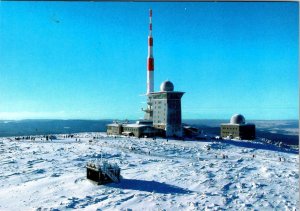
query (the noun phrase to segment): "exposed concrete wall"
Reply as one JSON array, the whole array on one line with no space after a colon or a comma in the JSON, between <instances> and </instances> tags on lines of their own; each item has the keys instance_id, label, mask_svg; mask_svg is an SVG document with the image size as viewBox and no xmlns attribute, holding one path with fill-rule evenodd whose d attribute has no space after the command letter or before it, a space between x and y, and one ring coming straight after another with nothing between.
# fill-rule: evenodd
<instances>
[{"instance_id":1,"label":"exposed concrete wall","mask_svg":"<svg viewBox=\"0 0 300 211\"><path fill-rule=\"evenodd\" d=\"M166 136L176 136L181 137L182 135L182 127L181 104L181 97L182 97L184 93L182 92L159 92L157 93L153 93L151 97L152 97L153 119L153 126L157 128L164 129L166 132Z\"/></svg>"}]
</instances>

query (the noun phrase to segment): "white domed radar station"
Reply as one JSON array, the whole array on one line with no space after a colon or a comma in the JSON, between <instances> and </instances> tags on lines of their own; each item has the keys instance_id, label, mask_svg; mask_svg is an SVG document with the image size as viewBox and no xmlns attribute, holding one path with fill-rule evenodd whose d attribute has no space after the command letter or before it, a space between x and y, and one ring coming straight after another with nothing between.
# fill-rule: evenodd
<instances>
[{"instance_id":1,"label":"white domed radar station","mask_svg":"<svg viewBox=\"0 0 300 211\"><path fill-rule=\"evenodd\" d=\"M254 124L246 123L245 118L242 114L235 114L231 117L230 122L231 123L225 123L221 124L221 137L224 138L242 139L247 140L251 140L255 139L255 126Z\"/></svg>"}]
</instances>

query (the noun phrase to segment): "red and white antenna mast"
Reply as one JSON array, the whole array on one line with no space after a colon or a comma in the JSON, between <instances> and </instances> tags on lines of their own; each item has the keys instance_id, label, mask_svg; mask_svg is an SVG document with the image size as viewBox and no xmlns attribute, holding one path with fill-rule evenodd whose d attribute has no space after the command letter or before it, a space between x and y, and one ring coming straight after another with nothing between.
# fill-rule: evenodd
<instances>
[{"instance_id":1,"label":"red and white antenna mast","mask_svg":"<svg viewBox=\"0 0 300 211\"><path fill-rule=\"evenodd\" d=\"M148 45L148 49L147 66L147 94L151 93L149 92L154 92L154 66L153 49L153 45L152 28L152 9L150 9L149 12L149 28Z\"/></svg>"}]
</instances>

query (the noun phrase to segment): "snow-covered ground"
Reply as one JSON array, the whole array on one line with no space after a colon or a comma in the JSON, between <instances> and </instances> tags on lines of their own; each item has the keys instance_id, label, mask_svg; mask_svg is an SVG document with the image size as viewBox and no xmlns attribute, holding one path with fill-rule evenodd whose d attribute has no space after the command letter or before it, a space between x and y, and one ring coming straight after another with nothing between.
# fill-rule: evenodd
<instances>
[{"instance_id":1,"label":"snow-covered ground","mask_svg":"<svg viewBox=\"0 0 300 211\"><path fill-rule=\"evenodd\" d=\"M12 138L0 138L0 210L65 210L76 208L83 210L205 210L299 210L299 160L298 151L290 149L285 149L259 142L235 141L225 140L215 141L183 141L160 139L154 140L150 139L124 138L107 137L104 133L82 133L73 138L64 138L60 136L58 140L47 141L38 137L35 141L25 140L16 141ZM96 185L87 179L85 166L88 161L95 161L101 158L118 163L121 168L121 174L123 178L119 184Z\"/></svg>"}]
</instances>

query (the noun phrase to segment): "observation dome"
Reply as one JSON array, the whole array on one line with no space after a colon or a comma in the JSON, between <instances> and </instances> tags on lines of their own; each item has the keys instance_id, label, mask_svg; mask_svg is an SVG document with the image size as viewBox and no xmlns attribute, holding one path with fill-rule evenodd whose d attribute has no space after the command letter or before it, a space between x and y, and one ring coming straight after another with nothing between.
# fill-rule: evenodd
<instances>
[{"instance_id":1,"label":"observation dome","mask_svg":"<svg viewBox=\"0 0 300 211\"><path fill-rule=\"evenodd\" d=\"M243 115L239 114L236 114L232 116L230 120L230 124L245 124L245 119Z\"/></svg>"},{"instance_id":2,"label":"observation dome","mask_svg":"<svg viewBox=\"0 0 300 211\"><path fill-rule=\"evenodd\" d=\"M174 86L172 82L170 81L164 81L160 86L160 91L174 91Z\"/></svg>"}]
</instances>

